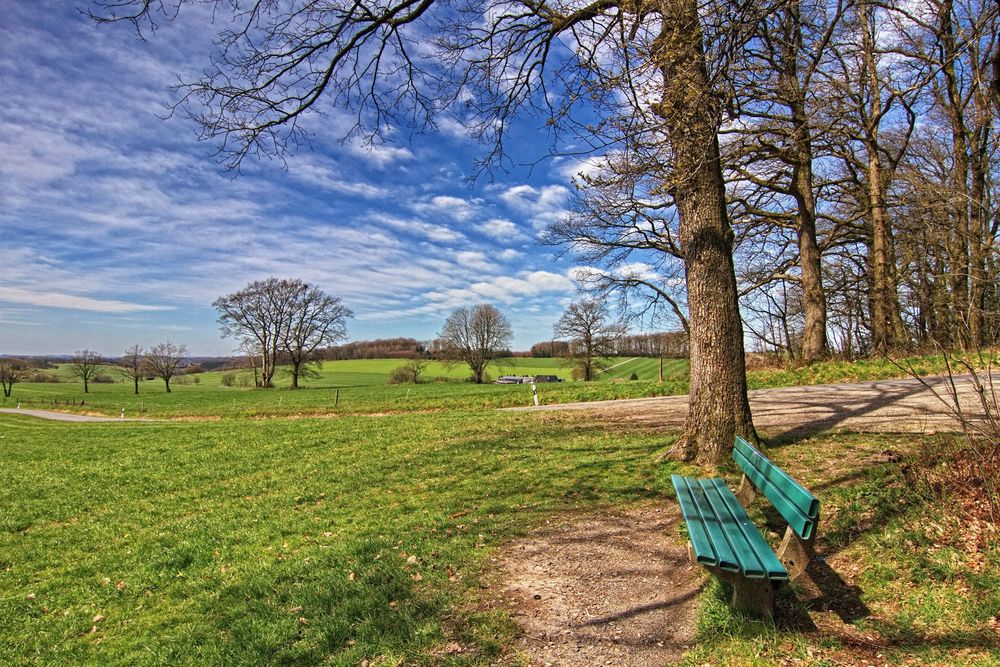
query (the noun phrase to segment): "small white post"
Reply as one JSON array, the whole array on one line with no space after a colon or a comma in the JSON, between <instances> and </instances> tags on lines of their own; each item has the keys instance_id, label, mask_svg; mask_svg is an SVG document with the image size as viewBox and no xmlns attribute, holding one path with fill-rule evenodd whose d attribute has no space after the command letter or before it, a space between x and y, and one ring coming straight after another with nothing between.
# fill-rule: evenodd
<instances>
[{"instance_id":1,"label":"small white post","mask_svg":"<svg viewBox=\"0 0 1000 667\"><path fill-rule=\"evenodd\" d=\"M21 406L20 401L17 405L17 410L21 410Z\"/></svg>"},{"instance_id":2,"label":"small white post","mask_svg":"<svg viewBox=\"0 0 1000 667\"><path fill-rule=\"evenodd\" d=\"M123 407L121 411L120 418L122 418L122 420L125 416L125 410Z\"/></svg>"},{"instance_id":3,"label":"small white post","mask_svg":"<svg viewBox=\"0 0 1000 667\"><path fill-rule=\"evenodd\" d=\"M536 384L532 381L531 386L533 397L534 405L539 407L539 402Z\"/></svg>"}]
</instances>

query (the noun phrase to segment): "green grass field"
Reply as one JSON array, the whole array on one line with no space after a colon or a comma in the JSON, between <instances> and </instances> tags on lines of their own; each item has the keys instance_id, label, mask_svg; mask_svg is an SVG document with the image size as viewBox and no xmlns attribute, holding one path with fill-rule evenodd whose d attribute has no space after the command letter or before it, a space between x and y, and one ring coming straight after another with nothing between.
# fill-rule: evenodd
<instances>
[{"instance_id":1,"label":"green grass field","mask_svg":"<svg viewBox=\"0 0 1000 667\"><path fill-rule=\"evenodd\" d=\"M373 414L404 411L493 408L527 405L532 403L531 388L525 385L475 385L461 381L469 375L466 366L429 362L422 384L387 386L390 372L403 362L394 359L324 362L317 379L306 381L302 389L289 391L287 375L279 370L275 390L263 391L237 385L222 387L222 371L175 377L171 385L173 392L166 395L162 380L143 381L139 396L134 395L132 385L110 366L101 373L117 380L111 384L92 384L87 395L78 381L16 384L11 398L0 397L0 407L46 408L118 416L124 410L128 417L260 417L264 416ZM569 381L537 385L541 403L558 403L683 394L688 391L687 360L664 360L664 383L658 383L658 360L650 358L621 358L610 360L610 367L592 383ZM851 362L837 362L755 370L747 373L750 389L905 377L908 373L886 359ZM558 359L515 358L488 369L491 376L553 374L568 380L571 371ZM900 361L921 373L943 372L944 365L940 357L922 356ZM61 377L70 378L66 364L54 371ZM635 371L638 381L628 380Z\"/></svg>"},{"instance_id":2,"label":"green grass field","mask_svg":"<svg viewBox=\"0 0 1000 667\"><path fill-rule=\"evenodd\" d=\"M220 388L221 373L209 373L167 395L159 382L145 382L137 399L128 384L96 385L85 398L79 384L16 385L15 397L86 399L80 410L116 414L120 407L176 421L68 424L0 414L0 657L3 665L363 665L459 665L526 664L510 651L519 630L511 614L480 604L481 586L491 575L491 560L507 541L564 514L645 503L673 504L669 474L678 468L655 458L675 436L620 424L612 428L571 415L500 413L492 407L530 402L530 388L437 381L416 386L384 384L395 362L332 362L306 390ZM818 434L771 449L772 456L817 493L824 505L820 547L825 562L852 579L843 588L867 610L837 630L765 625L731 614L710 585L699 599L698 641L685 658L686 665L1000 664L1000 547L995 529L979 526L973 542L947 491L912 473L920 468L911 456L942 439ZM538 385L543 402L685 390L684 364L673 364L670 383L614 381ZM890 371L884 366L830 366L772 371L752 382L777 384L818 377L854 380ZM657 360L624 360L610 372L625 378L637 367L656 373ZM441 650L455 641L467 649L458 655ZM807 611L791 598L793 616ZM679 545L680 535L663 535Z\"/></svg>"},{"instance_id":3,"label":"green grass field","mask_svg":"<svg viewBox=\"0 0 1000 667\"><path fill-rule=\"evenodd\" d=\"M449 606L474 587L488 551L551 513L585 506L632 503L659 495L662 483L651 455L664 440L648 435L602 435L567 423L539 428L538 420L503 413L460 413L256 422L237 421L160 424L59 424L1 415L0 503L7 509L0 520L0 664L358 664L362 658L417 659L451 633L474 637L510 632L508 620L473 616L452 627L442 619Z\"/></svg>"},{"instance_id":4,"label":"green grass field","mask_svg":"<svg viewBox=\"0 0 1000 667\"><path fill-rule=\"evenodd\" d=\"M223 372L217 371L177 377L171 382L172 393L166 394L162 380L142 381L138 397L134 393L133 385L110 367L101 372L118 380L111 384L91 384L89 393L84 394L82 383L71 381L56 383L18 383L9 399L0 398L0 407L44 408L112 415L155 417L209 416L234 417L316 414L367 414L400 411L507 407L532 404L531 388L526 385L475 385L462 380L468 376L468 367L430 362L419 385L387 385L391 371L402 363L398 360L378 359L324 362L316 379L306 381L303 388L290 391L287 375L279 370L274 390L266 391L240 386L240 377L252 384L249 374L238 375L235 386L222 387ZM537 385L541 401L551 403L676 394L687 390L687 361L673 359L665 365L666 382L659 384L653 380L657 377L656 360L641 360L616 360L612 363L627 362L609 371L607 381L546 383ZM548 374L569 378L570 370L558 359L514 359L488 369L493 378L505 374L527 375ZM645 371L640 382L622 382L636 368ZM70 378L66 364L53 371L62 377Z\"/></svg>"}]
</instances>

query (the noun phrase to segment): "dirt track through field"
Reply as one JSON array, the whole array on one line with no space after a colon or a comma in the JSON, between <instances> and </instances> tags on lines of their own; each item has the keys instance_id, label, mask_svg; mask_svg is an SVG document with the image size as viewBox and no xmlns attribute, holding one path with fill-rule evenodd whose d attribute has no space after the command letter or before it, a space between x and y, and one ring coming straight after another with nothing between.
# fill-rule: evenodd
<instances>
[{"instance_id":1,"label":"dirt track through field","mask_svg":"<svg viewBox=\"0 0 1000 667\"><path fill-rule=\"evenodd\" d=\"M497 560L498 584L494 585L495 604L511 611L524 633L516 649L533 667L611 665L623 667L657 667L674 663L693 640L696 616L696 598L703 584L702 568L691 565L685 548L676 542L679 513L674 505L656 504L618 513L568 517L504 548Z\"/></svg>"},{"instance_id":2,"label":"dirt track through field","mask_svg":"<svg viewBox=\"0 0 1000 667\"><path fill-rule=\"evenodd\" d=\"M821 385L757 390L748 393L755 425L769 436L804 437L832 429L861 432L926 433L960 431L959 424L941 399L949 400L951 388L947 378L926 378L927 386L915 379L890 380L866 383ZM603 421L678 429L683 427L688 405L688 396L662 397L548 405L523 408L507 408L512 411L541 411L586 410ZM964 376L955 378L955 388L964 413L975 418L983 413L972 379ZM1000 387L1000 376L993 377Z\"/></svg>"},{"instance_id":3,"label":"dirt track through field","mask_svg":"<svg viewBox=\"0 0 1000 667\"><path fill-rule=\"evenodd\" d=\"M23 415L55 421L72 422L106 422L137 421L135 420L126 418L106 417L68 413L43 410L15 409L1 408L0 413L7 414Z\"/></svg>"}]
</instances>

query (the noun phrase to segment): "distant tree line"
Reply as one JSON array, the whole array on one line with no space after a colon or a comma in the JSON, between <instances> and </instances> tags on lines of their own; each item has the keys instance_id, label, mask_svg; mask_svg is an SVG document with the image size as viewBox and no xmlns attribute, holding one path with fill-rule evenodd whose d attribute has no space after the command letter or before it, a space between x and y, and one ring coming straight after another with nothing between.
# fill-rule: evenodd
<instances>
[{"instance_id":1,"label":"distant tree line","mask_svg":"<svg viewBox=\"0 0 1000 667\"><path fill-rule=\"evenodd\" d=\"M656 333L623 335L609 343L610 356L645 357L658 357L662 355L667 358L687 358L689 351L688 335L683 332L664 332ZM575 344L570 340L551 340L537 343L531 346L530 353L532 357L545 358L567 357L573 354Z\"/></svg>"},{"instance_id":2,"label":"distant tree line","mask_svg":"<svg viewBox=\"0 0 1000 667\"><path fill-rule=\"evenodd\" d=\"M426 358L429 354L430 343L419 341L412 338L398 337L394 338L352 342L327 348L320 352L321 358L325 360L385 359L415 359Z\"/></svg>"}]
</instances>

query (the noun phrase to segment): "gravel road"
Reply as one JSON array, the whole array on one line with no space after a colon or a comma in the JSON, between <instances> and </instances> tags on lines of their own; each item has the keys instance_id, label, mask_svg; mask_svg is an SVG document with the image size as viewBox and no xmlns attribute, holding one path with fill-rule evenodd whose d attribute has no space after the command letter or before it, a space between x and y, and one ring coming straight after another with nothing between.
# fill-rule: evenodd
<instances>
[{"instance_id":1,"label":"gravel road","mask_svg":"<svg viewBox=\"0 0 1000 667\"><path fill-rule=\"evenodd\" d=\"M0 413L24 415L56 421L71 422L106 422L135 421L135 420L110 417L105 417L75 414L42 410L18 409L0 408Z\"/></svg>"},{"instance_id":2,"label":"gravel road","mask_svg":"<svg viewBox=\"0 0 1000 667\"><path fill-rule=\"evenodd\" d=\"M926 386L915 378L850 384L835 384L756 390L749 394L755 425L773 435L803 436L837 428L851 431L921 433L959 431L959 425L941 398L948 399L950 387L946 377L925 378ZM683 427L689 399L686 395L664 397L547 405L506 409L512 411L546 411L585 410L607 420L676 428ZM982 416L983 412L971 376L958 376L954 381L960 402L967 416ZM995 385L1000 390L1000 375L994 375Z\"/></svg>"}]
</instances>

